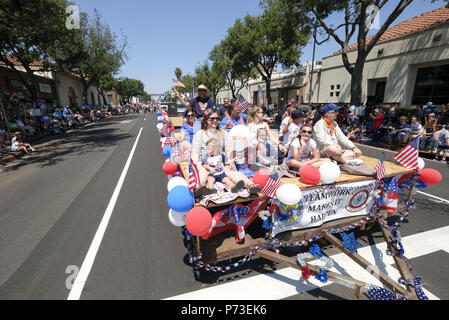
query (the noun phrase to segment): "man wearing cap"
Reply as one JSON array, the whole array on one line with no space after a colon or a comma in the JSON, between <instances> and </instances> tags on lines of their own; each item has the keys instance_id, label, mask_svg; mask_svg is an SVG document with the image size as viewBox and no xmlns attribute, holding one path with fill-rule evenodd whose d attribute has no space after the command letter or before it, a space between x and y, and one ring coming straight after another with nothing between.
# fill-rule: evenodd
<instances>
[{"instance_id":1,"label":"man wearing cap","mask_svg":"<svg viewBox=\"0 0 449 320\"><path fill-rule=\"evenodd\" d=\"M196 90L198 94L198 96L190 100L190 102L186 102L181 96L178 91L174 89L174 93L177 98L181 103L183 105L190 110L194 111L196 119L202 119L205 115L205 111L209 109L215 109L215 103L212 98L207 96L210 92L208 88L204 85L200 85Z\"/></svg>"},{"instance_id":2,"label":"man wearing cap","mask_svg":"<svg viewBox=\"0 0 449 320\"><path fill-rule=\"evenodd\" d=\"M355 165L359 165L363 163L360 159L355 159L362 155L361 150L356 147L343 133L335 120L341 107L339 107L333 104L328 104L320 111L323 115L321 119L315 124L313 137L320 152L320 157L325 158L329 158L343 164Z\"/></svg>"}]
</instances>

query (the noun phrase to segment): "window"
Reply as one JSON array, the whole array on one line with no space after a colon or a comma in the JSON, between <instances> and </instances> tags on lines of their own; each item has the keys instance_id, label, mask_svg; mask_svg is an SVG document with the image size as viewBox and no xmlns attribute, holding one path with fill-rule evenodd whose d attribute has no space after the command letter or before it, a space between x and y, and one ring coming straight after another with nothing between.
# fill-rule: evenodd
<instances>
[{"instance_id":1,"label":"window","mask_svg":"<svg viewBox=\"0 0 449 320\"><path fill-rule=\"evenodd\" d=\"M331 90L334 90L335 86L333 85L331 85Z\"/></svg>"},{"instance_id":2,"label":"window","mask_svg":"<svg viewBox=\"0 0 449 320\"><path fill-rule=\"evenodd\" d=\"M23 83L19 80L14 79L10 79L9 82L10 89L15 90L27 90L27 89Z\"/></svg>"},{"instance_id":3,"label":"window","mask_svg":"<svg viewBox=\"0 0 449 320\"><path fill-rule=\"evenodd\" d=\"M337 90L340 90L341 86L339 85L337 85Z\"/></svg>"},{"instance_id":4,"label":"window","mask_svg":"<svg viewBox=\"0 0 449 320\"><path fill-rule=\"evenodd\" d=\"M418 69L417 77L412 102L413 105L425 104L430 101L436 104L446 104L449 100L449 64L447 65L443 65Z\"/></svg>"},{"instance_id":5,"label":"window","mask_svg":"<svg viewBox=\"0 0 449 320\"><path fill-rule=\"evenodd\" d=\"M330 92L330 96L333 97L334 95L334 93L332 92Z\"/></svg>"},{"instance_id":6,"label":"window","mask_svg":"<svg viewBox=\"0 0 449 320\"><path fill-rule=\"evenodd\" d=\"M339 97L340 93L341 92L337 92L335 93L336 97Z\"/></svg>"},{"instance_id":7,"label":"window","mask_svg":"<svg viewBox=\"0 0 449 320\"><path fill-rule=\"evenodd\" d=\"M44 83L39 83L39 88L41 93L52 93L52 90L51 85Z\"/></svg>"},{"instance_id":8,"label":"window","mask_svg":"<svg viewBox=\"0 0 449 320\"><path fill-rule=\"evenodd\" d=\"M382 49L379 49L377 53L377 57L382 57L384 52L384 51L383 47Z\"/></svg>"},{"instance_id":9,"label":"window","mask_svg":"<svg viewBox=\"0 0 449 320\"><path fill-rule=\"evenodd\" d=\"M441 40L442 36L442 34L440 33L438 34L433 38L433 42L439 42Z\"/></svg>"}]
</instances>

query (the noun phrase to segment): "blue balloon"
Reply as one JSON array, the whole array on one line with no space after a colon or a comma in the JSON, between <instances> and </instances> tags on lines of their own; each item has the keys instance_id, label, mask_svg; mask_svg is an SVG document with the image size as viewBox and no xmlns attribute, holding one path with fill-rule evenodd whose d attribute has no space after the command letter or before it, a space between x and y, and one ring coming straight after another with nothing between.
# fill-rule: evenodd
<instances>
[{"instance_id":1,"label":"blue balloon","mask_svg":"<svg viewBox=\"0 0 449 320\"><path fill-rule=\"evenodd\" d=\"M157 113L157 116L162 116L162 114L159 110Z\"/></svg>"},{"instance_id":2,"label":"blue balloon","mask_svg":"<svg viewBox=\"0 0 449 320\"><path fill-rule=\"evenodd\" d=\"M171 146L167 146L163 149L162 153L165 157L170 158L170 157L172 153L172 148Z\"/></svg>"},{"instance_id":3,"label":"blue balloon","mask_svg":"<svg viewBox=\"0 0 449 320\"><path fill-rule=\"evenodd\" d=\"M169 193L167 197L167 203L171 209L177 212L187 212L193 208L194 203L193 194L187 187L183 186L177 186L172 189Z\"/></svg>"}]
</instances>

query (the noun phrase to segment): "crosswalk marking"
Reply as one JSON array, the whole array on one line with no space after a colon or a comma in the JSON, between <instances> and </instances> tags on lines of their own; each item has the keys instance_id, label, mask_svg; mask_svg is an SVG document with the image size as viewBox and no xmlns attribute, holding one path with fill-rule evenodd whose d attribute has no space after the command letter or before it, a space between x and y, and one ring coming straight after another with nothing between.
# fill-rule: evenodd
<instances>
[{"instance_id":1,"label":"crosswalk marking","mask_svg":"<svg viewBox=\"0 0 449 320\"><path fill-rule=\"evenodd\" d=\"M167 298L166 300L224 300L228 299L237 300L273 300L282 299L331 284L329 283L324 284L311 277L306 283L301 277L300 271L293 268L285 268L268 274L264 274L230 282ZM412 235L402 238L402 243L405 250L405 255L408 259L412 259L442 250L449 253L449 226L429 231ZM387 244L384 242L359 249L358 252L361 256L377 266L396 281L400 276L398 270L393 267L394 262L393 258L385 254ZM378 280L344 254L340 253L331 257L335 262L335 266L331 270L380 287L384 286ZM425 289L423 290L431 300L440 300L437 296Z\"/></svg>"}]
</instances>

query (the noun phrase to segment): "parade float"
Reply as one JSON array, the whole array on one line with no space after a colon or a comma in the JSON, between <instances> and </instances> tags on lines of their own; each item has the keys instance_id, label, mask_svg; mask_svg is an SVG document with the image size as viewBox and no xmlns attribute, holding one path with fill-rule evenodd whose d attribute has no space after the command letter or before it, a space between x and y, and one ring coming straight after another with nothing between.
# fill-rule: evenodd
<instances>
[{"instance_id":1,"label":"parade float","mask_svg":"<svg viewBox=\"0 0 449 320\"><path fill-rule=\"evenodd\" d=\"M416 163L412 166L407 163L407 167L400 164L362 156L363 163L376 174L370 176L364 175L346 174L336 163L330 163L318 169L312 166L302 168L296 177L281 177L276 171L277 166L265 167L251 166L253 182L263 189L258 195L250 196L247 190L232 194L220 189L214 196L196 197L194 191L199 179L195 166L185 154L164 125L161 143L162 153L167 159L162 168L169 178L167 203L170 208L168 218L173 225L182 228L185 236L191 264L196 272L201 271L223 273L233 272L252 259L262 258L300 270L304 280L314 277L324 283L329 281L352 288L357 299L362 293L374 300L427 299L421 287L420 278L414 277L402 243L398 228L415 206L413 197L417 189L441 182L441 174L433 169L424 169L424 161L416 156ZM395 280L357 253L357 249L362 246L353 235L355 231L370 230L377 223L387 245L387 254L392 256L401 277ZM323 243L332 245L377 278L384 287L379 287L337 272L332 258L325 256L320 249ZM282 252L294 247L301 252L292 258ZM383 173L378 180L380 170Z\"/></svg>"}]
</instances>

